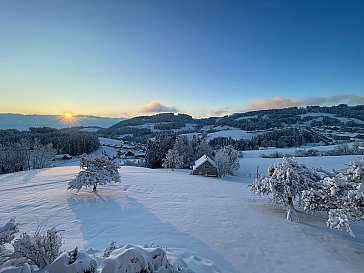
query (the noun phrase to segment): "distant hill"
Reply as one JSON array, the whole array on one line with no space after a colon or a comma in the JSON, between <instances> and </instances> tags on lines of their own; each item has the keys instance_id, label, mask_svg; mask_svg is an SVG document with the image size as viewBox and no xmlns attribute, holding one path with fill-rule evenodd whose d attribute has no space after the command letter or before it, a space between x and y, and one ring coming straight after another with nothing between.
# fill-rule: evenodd
<instances>
[{"instance_id":1,"label":"distant hill","mask_svg":"<svg viewBox=\"0 0 364 273\"><path fill-rule=\"evenodd\" d=\"M185 114L164 113L151 116L141 116L118 122L106 129L102 129L98 132L106 137L113 137L131 141L144 142L162 131L173 131L180 134L209 134L220 131L228 130L232 131L238 129L244 132L236 132L243 136L245 132L251 132L266 131L275 129L296 128L308 128L315 127L334 126L351 131L364 130L364 105L350 106L341 103L340 105L328 107L315 106L301 107L295 107L280 109L263 110L241 113L237 113L221 117L214 117L197 119ZM247 136L251 139L251 134Z\"/></svg>"},{"instance_id":2,"label":"distant hill","mask_svg":"<svg viewBox=\"0 0 364 273\"><path fill-rule=\"evenodd\" d=\"M71 120L65 120L62 116L56 115L34 115L12 114L4 113L6 114L0 114L0 129L8 129L27 130L31 127L41 127L62 128L78 126L89 127L99 127L106 128L125 119L117 118L101 117L85 115L81 115L75 116L75 118Z\"/></svg>"}]
</instances>

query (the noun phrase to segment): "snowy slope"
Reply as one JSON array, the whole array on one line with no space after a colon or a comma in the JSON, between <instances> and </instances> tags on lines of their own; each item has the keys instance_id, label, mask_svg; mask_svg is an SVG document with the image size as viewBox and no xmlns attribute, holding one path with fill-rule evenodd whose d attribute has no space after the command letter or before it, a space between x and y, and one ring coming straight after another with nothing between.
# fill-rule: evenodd
<instances>
[{"instance_id":1,"label":"snowy slope","mask_svg":"<svg viewBox=\"0 0 364 273\"><path fill-rule=\"evenodd\" d=\"M362 272L364 249L364 225L355 223L352 228L358 237L352 238L344 232L332 231L325 226L325 220L314 216L300 215L301 223L286 222L284 210L251 193L247 186L251 179L247 174L254 173L258 164L264 172L266 166L278 159L243 158L240 163L242 167L237 176L220 179L192 176L186 171L154 170L132 167L122 167L120 171L122 175L122 183L100 187L96 195L87 190L83 190L78 194L66 191L67 182L77 173L79 167L63 167L0 175L0 219L1 223L14 216L20 224L19 228L24 231L34 230L36 226L36 217L41 220L48 219L48 226L55 226L64 231L65 249L70 249L77 245L81 248L104 249L112 239L119 243L150 244L167 247L184 259L196 273L229 272ZM344 168L346 163L354 157L318 157L316 158L299 158L303 162L316 167L320 166L338 169Z\"/></svg>"},{"instance_id":2,"label":"snowy slope","mask_svg":"<svg viewBox=\"0 0 364 273\"><path fill-rule=\"evenodd\" d=\"M230 129L228 130L223 130L211 133L208 134L206 140L207 141L209 141L215 138L220 137L227 137L227 138L231 137L231 138L236 140L243 139L247 139L249 140L254 137L258 135L257 133L250 133L246 131L239 129Z\"/></svg>"},{"instance_id":3,"label":"snowy slope","mask_svg":"<svg viewBox=\"0 0 364 273\"><path fill-rule=\"evenodd\" d=\"M353 121L358 124L364 124L364 121L354 118L343 117L339 117L334 114L327 113L323 113L319 112L321 113L307 113L299 115L302 118L309 116L314 117L318 117L314 120L321 120L322 122L322 117L325 116L332 118L335 118L342 122L347 123L345 122ZM311 121L305 123L307 123L307 124Z\"/></svg>"}]
</instances>

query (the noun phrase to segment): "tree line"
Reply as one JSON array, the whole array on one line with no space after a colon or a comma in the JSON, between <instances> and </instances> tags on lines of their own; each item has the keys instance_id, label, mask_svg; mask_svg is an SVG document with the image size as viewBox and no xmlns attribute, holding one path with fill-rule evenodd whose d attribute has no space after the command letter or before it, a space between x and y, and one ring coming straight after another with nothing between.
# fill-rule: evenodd
<instances>
[{"instance_id":1,"label":"tree line","mask_svg":"<svg viewBox=\"0 0 364 273\"><path fill-rule=\"evenodd\" d=\"M205 155L214 160L216 164L217 170L219 176L231 175L240 168L239 161L239 154L230 144L216 151L213 150L207 142L195 136L190 139L184 136L179 136L175 133L169 132L163 132L158 135L155 140L148 141L145 160L145 167L150 168L162 168L160 167L175 169L192 169L195 161Z\"/></svg>"},{"instance_id":2,"label":"tree line","mask_svg":"<svg viewBox=\"0 0 364 273\"><path fill-rule=\"evenodd\" d=\"M29 131L20 131L13 129L4 130L0 130L0 144L4 144L11 143L9 144L19 143L22 139L31 141L38 140L40 144L45 145L51 143L56 152L62 154L69 154L73 156L80 155L84 153L89 153L95 151L100 145L97 135L84 132L81 132L70 129L57 129L46 127L40 127L38 128L30 128Z\"/></svg>"},{"instance_id":3,"label":"tree line","mask_svg":"<svg viewBox=\"0 0 364 273\"><path fill-rule=\"evenodd\" d=\"M274 147L281 148L294 147L298 147L304 145L308 143L317 143L321 140L315 135L310 132L305 130L300 130L291 128L289 129L275 130L275 131L263 133L256 136L249 140L245 139L236 140L231 138L223 137L218 137L213 139L209 141L209 145L215 149L223 147L229 145L233 146L237 150L243 151L246 150L256 150L262 147Z\"/></svg>"}]
</instances>

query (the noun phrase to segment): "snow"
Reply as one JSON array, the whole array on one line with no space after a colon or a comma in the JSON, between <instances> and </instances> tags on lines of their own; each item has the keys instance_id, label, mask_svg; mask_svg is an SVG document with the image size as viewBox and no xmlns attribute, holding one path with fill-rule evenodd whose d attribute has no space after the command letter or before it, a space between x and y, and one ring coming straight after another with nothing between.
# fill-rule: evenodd
<instances>
[{"instance_id":1,"label":"snow","mask_svg":"<svg viewBox=\"0 0 364 273\"><path fill-rule=\"evenodd\" d=\"M222 272L226 273L245 272L298 272L362 272L364 249L364 223L354 223L352 227L356 237L352 238L347 233L330 230L325 223L325 219L310 215L299 213L300 222L290 222L285 219L286 210L268 202L252 193L248 186L255 174L257 165L264 174L268 166L280 159L266 159L255 157L240 158L241 168L236 176L231 176L221 179L189 175L189 171L154 170L134 167L120 167L121 183L100 186L97 193L93 193L89 190L82 190L77 194L66 190L68 181L74 178L79 170L78 166L59 167L0 175L0 225L15 216L20 231L33 232L37 226L37 217L41 222L48 220L47 227L55 226L63 231L64 244L63 249L70 250L77 246L81 249L92 249L104 250L113 239L119 244L151 245L165 247L182 260L196 273ZM344 156L340 157L326 157L298 158L299 162L314 167L322 167L328 169L346 169L346 164L358 156Z\"/></svg>"},{"instance_id":2,"label":"snow","mask_svg":"<svg viewBox=\"0 0 364 273\"><path fill-rule=\"evenodd\" d=\"M157 125L157 123L145 123L141 125L131 125L127 127L132 128L145 129L149 129L153 132L160 132L160 130L159 129L155 129L155 125Z\"/></svg>"},{"instance_id":3,"label":"snow","mask_svg":"<svg viewBox=\"0 0 364 273\"><path fill-rule=\"evenodd\" d=\"M294 156L296 151L303 150L308 150L312 149L320 151L330 151L338 148L339 145L328 145L324 146L306 146L287 148L271 148L260 150L247 150L242 152L244 157L249 158L257 158L264 154L264 155L268 155L276 152L280 153L284 155L289 155ZM349 146L353 145L351 144L353 143L348 143Z\"/></svg>"},{"instance_id":4,"label":"snow","mask_svg":"<svg viewBox=\"0 0 364 273\"><path fill-rule=\"evenodd\" d=\"M359 134L357 133L343 132L339 132L337 133L333 133L333 135L340 136L352 137L353 138L357 136Z\"/></svg>"},{"instance_id":5,"label":"snow","mask_svg":"<svg viewBox=\"0 0 364 273\"><path fill-rule=\"evenodd\" d=\"M240 117L235 119L236 121L249 119L258 118L258 115L254 115L250 116L246 116Z\"/></svg>"},{"instance_id":6,"label":"snow","mask_svg":"<svg viewBox=\"0 0 364 273\"><path fill-rule=\"evenodd\" d=\"M100 144L101 146L95 151L89 154L94 155L96 155L97 156L102 154L105 153L110 157L116 157L118 152L118 151L122 151L126 149L115 148L117 147L121 147L121 144L123 147L127 147L126 146L122 141L108 138L105 138L99 137Z\"/></svg>"},{"instance_id":7,"label":"snow","mask_svg":"<svg viewBox=\"0 0 364 273\"><path fill-rule=\"evenodd\" d=\"M158 123L147 123L140 125L131 125L127 127L133 128L146 129L144 128L149 129L153 132L169 131L178 132L189 131L194 130L197 125L197 123L186 123L184 127L178 128L180 129L164 130L156 129L155 126L158 125L169 124L169 122L162 122Z\"/></svg>"},{"instance_id":8,"label":"snow","mask_svg":"<svg viewBox=\"0 0 364 273\"><path fill-rule=\"evenodd\" d=\"M122 273L133 272L151 272L147 269L150 268L156 273L194 273L185 267L187 266L183 261L179 261L177 257L168 258L168 254L163 249L159 248L141 248L143 247L128 244L123 247L115 250L111 252L110 256L104 260L103 265L102 273L118 272ZM138 262L131 262L137 258Z\"/></svg>"},{"instance_id":9,"label":"snow","mask_svg":"<svg viewBox=\"0 0 364 273\"><path fill-rule=\"evenodd\" d=\"M203 126L200 130L204 132L206 132L212 129L213 127L213 125L207 125Z\"/></svg>"},{"instance_id":10,"label":"snow","mask_svg":"<svg viewBox=\"0 0 364 273\"><path fill-rule=\"evenodd\" d=\"M338 119L341 122L346 123L350 121L353 121L358 124L364 124L364 121L354 118L343 117L339 117L334 114L317 112L311 112L313 113L309 113L301 114L300 117L303 118L308 116L317 117L315 120L322 120L322 117L325 116ZM312 121L309 121L305 123L309 123Z\"/></svg>"},{"instance_id":11,"label":"snow","mask_svg":"<svg viewBox=\"0 0 364 273\"><path fill-rule=\"evenodd\" d=\"M206 140L209 141L215 138L220 137L227 137L227 138L231 137L231 138L236 140L245 139L250 139L258 135L258 133L250 133L246 131L239 129L230 129L228 130L224 130L211 133L208 134Z\"/></svg>"},{"instance_id":12,"label":"snow","mask_svg":"<svg viewBox=\"0 0 364 273\"><path fill-rule=\"evenodd\" d=\"M184 134L181 134L179 135L185 137L190 140L193 139L194 136L199 137L200 137L201 139L202 135L201 133L188 133Z\"/></svg>"},{"instance_id":13,"label":"snow","mask_svg":"<svg viewBox=\"0 0 364 273\"><path fill-rule=\"evenodd\" d=\"M85 132L93 133L96 132L102 128L99 127L88 127L80 129L80 131Z\"/></svg>"},{"instance_id":14,"label":"snow","mask_svg":"<svg viewBox=\"0 0 364 273\"><path fill-rule=\"evenodd\" d=\"M70 273L87 272L91 272L92 268L95 268L96 262L90 258L86 252L82 251L78 252L77 250L76 255L76 259L73 263L69 263L71 258L68 252L64 252L53 262L49 268L47 273Z\"/></svg>"},{"instance_id":15,"label":"snow","mask_svg":"<svg viewBox=\"0 0 364 273\"><path fill-rule=\"evenodd\" d=\"M110 145L114 146L116 145L118 146L122 145L123 142L122 141L108 138L99 137L100 144L103 145Z\"/></svg>"},{"instance_id":16,"label":"snow","mask_svg":"<svg viewBox=\"0 0 364 273\"><path fill-rule=\"evenodd\" d=\"M176 132L189 131L195 130L195 127L198 125L195 123L185 123L187 124L183 127L179 129L173 129L172 131Z\"/></svg>"}]
</instances>

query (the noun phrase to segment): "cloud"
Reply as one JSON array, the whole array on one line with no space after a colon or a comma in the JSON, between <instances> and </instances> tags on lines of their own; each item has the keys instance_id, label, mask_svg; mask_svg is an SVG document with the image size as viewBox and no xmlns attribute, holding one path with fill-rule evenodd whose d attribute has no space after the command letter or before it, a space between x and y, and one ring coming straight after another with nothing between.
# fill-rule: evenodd
<instances>
[{"instance_id":1,"label":"cloud","mask_svg":"<svg viewBox=\"0 0 364 273\"><path fill-rule=\"evenodd\" d=\"M278 96L266 99L260 98L253 99L249 105L242 110L249 111L271 109L276 109L288 107L296 107L314 105L318 106L339 104L344 103L351 105L364 104L364 96L360 96L347 94L336 94L336 95L325 97L321 97L313 96L306 98L302 99L294 98L287 98Z\"/></svg>"},{"instance_id":2,"label":"cloud","mask_svg":"<svg viewBox=\"0 0 364 273\"><path fill-rule=\"evenodd\" d=\"M230 114L233 111L229 108L231 107L225 107L217 109L216 109L212 111L211 112L209 116L222 116Z\"/></svg>"},{"instance_id":3,"label":"cloud","mask_svg":"<svg viewBox=\"0 0 364 273\"><path fill-rule=\"evenodd\" d=\"M141 112L146 113L151 113L168 112L174 112L172 113L178 112L178 109L176 107L172 106L168 106L160 104L158 101L152 101L146 105L142 108Z\"/></svg>"},{"instance_id":4,"label":"cloud","mask_svg":"<svg viewBox=\"0 0 364 273\"><path fill-rule=\"evenodd\" d=\"M260 110L267 109L282 108L294 106L300 106L302 102L298 99L294 98L286 98L277 96L272 98L266 99L259 98L253 99L253 100L250 105L249 105L243 110L247 111Z\"/></svg>"}]
</instances>

